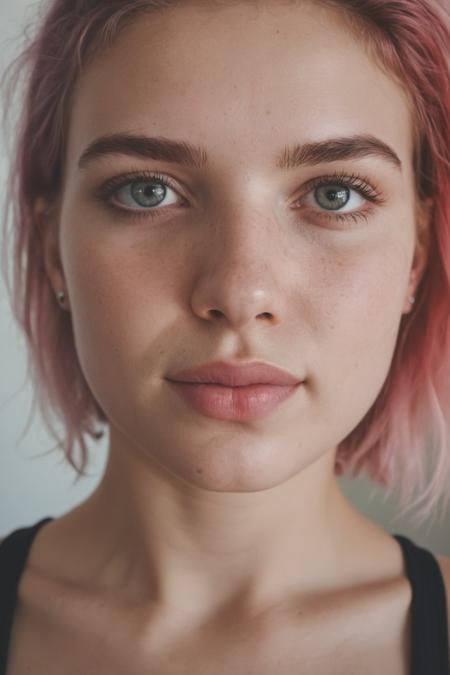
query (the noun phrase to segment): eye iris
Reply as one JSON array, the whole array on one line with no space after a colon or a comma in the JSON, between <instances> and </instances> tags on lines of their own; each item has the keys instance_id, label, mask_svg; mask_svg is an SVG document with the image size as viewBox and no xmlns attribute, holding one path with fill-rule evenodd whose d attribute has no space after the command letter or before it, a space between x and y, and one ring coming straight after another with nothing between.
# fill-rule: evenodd
<instances>
[{"instance_id":1,"label":"eye iris","mask_svg":"<svg viewBox=\"0 0 450 675\"><path fill-rule=\"evenodd\" d=\"M154 206L155 204L154 198L156 197L154 193L158 193L156 199L161 201L165 195L165 187L155 183L146 182L137 183L132 186L132 195L141 206ZM144 200L143 204L140 200ZM156 204L160 202L157 201Z\"/></svg>"},{"instance_id":2,"label":"eye iris","mask_svg":"<svg viewBox=\"0 0 450 675\"><path fill-rule=\"evenodd\" d=\"M331 204L332 211L342 207L347 203L349 198L348 195L349 189L341 186L323 187L324 186L317 188L316 192L317 198L319 203L326 208L331 206L329 203L321 203L321 196L324 195L327 200L334 202L332 206Z\"/></svg>"}]
</instances>

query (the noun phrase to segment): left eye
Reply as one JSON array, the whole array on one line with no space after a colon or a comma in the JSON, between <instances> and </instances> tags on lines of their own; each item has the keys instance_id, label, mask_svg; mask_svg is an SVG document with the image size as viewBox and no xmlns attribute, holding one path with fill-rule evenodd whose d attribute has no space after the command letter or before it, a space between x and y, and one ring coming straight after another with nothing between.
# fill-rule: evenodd
<instances>
[{"instance_id":1,"label":"left eye","mask_svg":"<svg viewBox=\"0 0 450 675\"><path fill-rule=\"evenodd\" d=\"M351 194L357 195L356 204L351 204L351 210L358 209L364 204L365 200L356 189L354 189L347 185L335 184L330 183L311 189L308 194L313 196L315 201L324 209L330 211L337 211L352 202ZM315 206L306 200L305 201L305 206Z\"/></svg>"}]
</instances>

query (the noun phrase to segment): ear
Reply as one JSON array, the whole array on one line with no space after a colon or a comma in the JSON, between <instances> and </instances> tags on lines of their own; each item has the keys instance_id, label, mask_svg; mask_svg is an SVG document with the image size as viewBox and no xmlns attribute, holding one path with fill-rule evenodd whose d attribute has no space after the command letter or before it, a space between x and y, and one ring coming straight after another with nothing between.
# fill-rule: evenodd
<instances>
[{"instance_id":1,"label":"ear","mask_svg":"<svg viewBox=\"0 0 450 675\"><path fill-rule=\"evenodd\" d=\"M425 271L429 256L434 202L433 198L428 198L418 202L416 210L416 239L413 262L410 273L410 279L407 290L403 312L405 314L410 312L412 308L410 297L415 295L418 287Z\"/></svg>"},{"instance_id":2,"label":"ear","mask_svg":"<svg viewBox=\"0 0 450 675\"><path fill-rule=\"evenodd\" d=\"M40 237L41 254L48 279L56 298L61 291L67 296L67 289L60 255L59 240L59 222L57 204L51 203L43 197L38 197L35 202L33 208L34 221L39 231Z\"/></svg>"}]
</instances>

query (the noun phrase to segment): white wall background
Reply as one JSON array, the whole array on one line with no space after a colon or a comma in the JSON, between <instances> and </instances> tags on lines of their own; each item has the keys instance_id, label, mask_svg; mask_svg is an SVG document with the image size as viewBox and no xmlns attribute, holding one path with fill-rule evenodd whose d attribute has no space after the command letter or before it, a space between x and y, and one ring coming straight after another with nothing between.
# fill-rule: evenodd
<instances>
[{"instance_id":1,"label":"white wall background","mask_svg":"<svg viewBox=\"0 0 450 675\"><path fill-rule=\"evenodd\" d=\"M72 468L64 462L61 453L53 452L44 455L54 444L38 417L31 418L32 390L26 376L26 355L24 341L12 318L4 286L0 279L0 510L0 537L19 527L27 526L46 516L56 517L70 510L88 496L96 486L104 470L107 448L108 435L97 444L89 443L92 459L89 469L90 477L73 486L75 474ZM342 490L360 511L391 533L402 533L438 554L450 555L450 512L441 523L425 523L421 528L413 527L410 518L392 522L399 510L394 499L382 502L383 491L366 478L350 479L345 477L339 479ZM42 3L28 0L0 0L0 68L1 74L19 48L23 27L36 13ZM0 143L0 185L4 186L7 169L6 151L2 135ZM4 193L0 189L0 209L3 208Z\"/></svg>"}]
</instances>

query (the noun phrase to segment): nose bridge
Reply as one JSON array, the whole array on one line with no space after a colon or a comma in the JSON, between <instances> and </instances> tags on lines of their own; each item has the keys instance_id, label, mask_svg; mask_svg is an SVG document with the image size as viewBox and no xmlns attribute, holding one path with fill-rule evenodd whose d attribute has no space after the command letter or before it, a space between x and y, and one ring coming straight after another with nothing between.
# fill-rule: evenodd
<instances>
[{"instance_id":1,"label":"nose bridge","mask_svg":"<svg viewBox=\"0 0 450 675\"><path fill-rule=\"evenodd\" d=\"M265 206L261 199L254 198L250 199L248 195L243 193L223 200L212 216L213 239L215 239L214 248L216 253L215 260L218 262L231 259L235 262L245 265L247 271L251 266L274 259L279 255L279 249L283 236L289 236L287 224L284 235L276 213L270 208L269 203Z\"/></svg>"},{"instance_id":2,"label":"nose bridge","mask_svg":"<svg viewBox=\"0 0 450 675\"><path fill-rule=\"evenodd\" d=\"M234 162L234 166L223 170L219 178L220 188L216 193L218 197L213 205L214 217L226 227L226 229L237 234L250 236L256 232L262 235L263 231L269 232L272 226L276 226L281 216L277 184L276 179L256 168L258 158L253 158L252 164L240 162L238 166Z\"/></svg>"}]
</instances>

